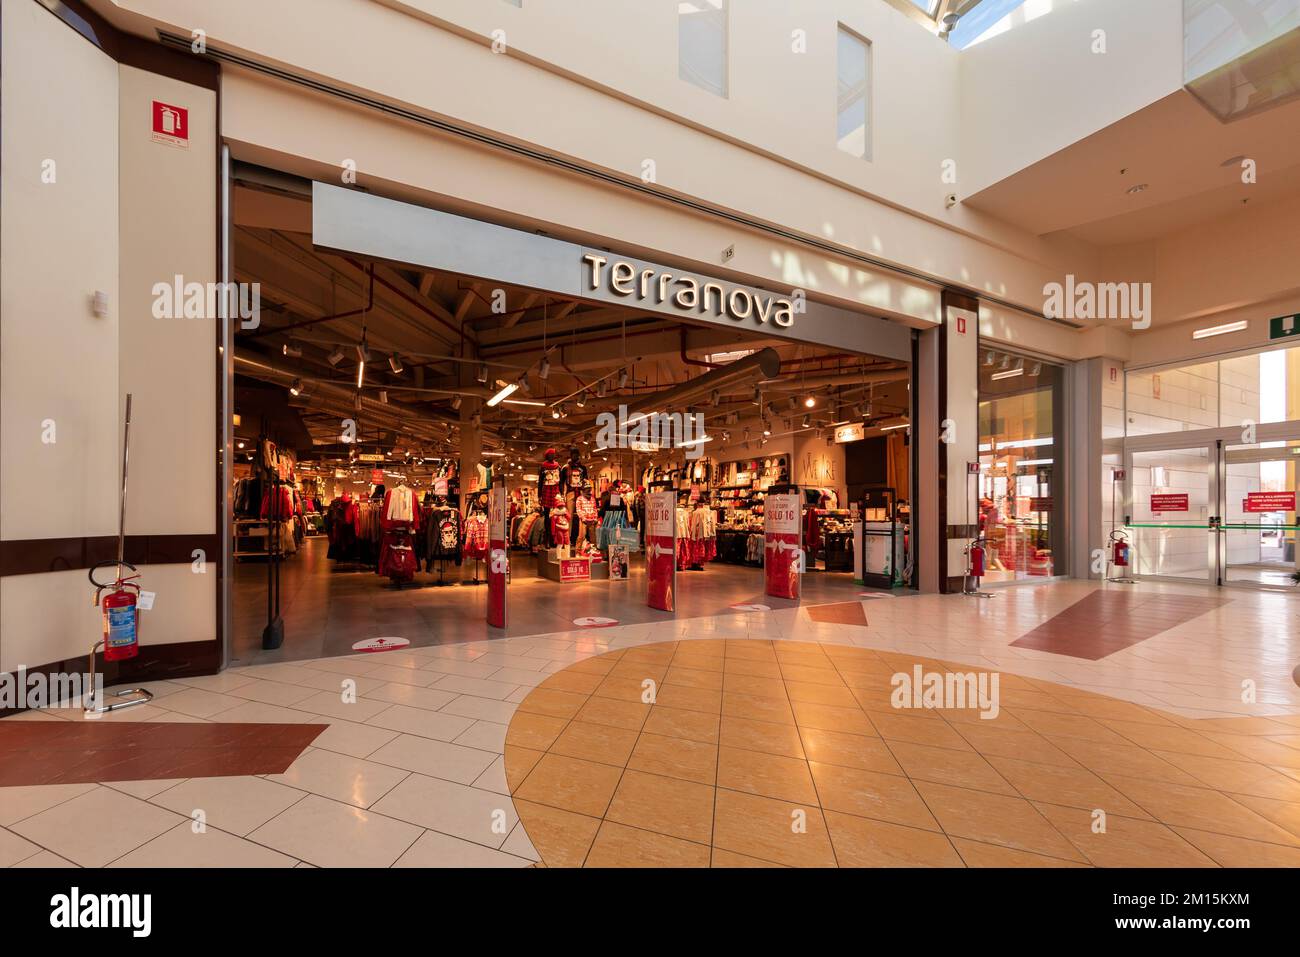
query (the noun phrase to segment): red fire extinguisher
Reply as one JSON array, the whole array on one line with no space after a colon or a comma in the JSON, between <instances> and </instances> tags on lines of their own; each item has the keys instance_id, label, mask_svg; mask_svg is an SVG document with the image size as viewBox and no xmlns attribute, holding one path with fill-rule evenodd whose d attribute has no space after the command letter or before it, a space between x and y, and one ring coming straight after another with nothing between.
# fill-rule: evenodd
<instances>
[{"instance_id":1,"label":"red fire extinguisher","mask_svg":"<svg viewBox=\"0 0 1300 957\"><path fill-rule=\"evenodd\" d=\"M104 657L106 661L120 661L136 657L139 650L139 621L138 602L140 588L136 581L138 574L121 578L120 567L125 566L135 573L136 567L124 561L119 568L119 577L111 583L100 584L93 579L95 569L109 565L118 565L115 561L100 564L91 569L90 581L96 585L95 602L102 610Z\"/></svg>"},{"instance_id":2,"label":"red fire extinguisher","mask_svg":"<svg viewBox=\"0 0 1300 957\"><path fill-rule=\"evenodd\" d=\"M981 540L977 539L970 546L969 551L970 577L978 579L983 577L985 573L985 551L981 544Z\"/></svg>"},{"instance_id":3,"label":"red fire extinguisher","mask_svg":"<svg viewBox=\"0 0 1300 957\"><path fill-rule=\"evenodd\" d=\"M1123 537L1116 536L1113 541L1113 547L1112 564L1117 567L1128 567L1130 550L1128 543Z\"/></svg>"}]
</instances>

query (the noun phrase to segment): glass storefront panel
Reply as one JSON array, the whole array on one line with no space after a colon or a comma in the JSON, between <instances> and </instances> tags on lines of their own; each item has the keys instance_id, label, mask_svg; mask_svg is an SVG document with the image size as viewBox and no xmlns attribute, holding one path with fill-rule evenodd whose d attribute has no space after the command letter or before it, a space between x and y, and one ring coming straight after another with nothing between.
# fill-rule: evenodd
<instances>
[{"instance_id":1,"label":"glass storefront panel","mask_svg":"<svg viewBox=\"0 0 1300 957\"><path fill-rule=\"evenodd\" d=\"M1059 518L1064 514L1060 480L1064 470L1058 445L1063 415L1063 368L999 349L983 349L979 374L980 441L979 525L988 543L986 582L1019 581L1066 573Z\"/></svg>"}]
</instances>

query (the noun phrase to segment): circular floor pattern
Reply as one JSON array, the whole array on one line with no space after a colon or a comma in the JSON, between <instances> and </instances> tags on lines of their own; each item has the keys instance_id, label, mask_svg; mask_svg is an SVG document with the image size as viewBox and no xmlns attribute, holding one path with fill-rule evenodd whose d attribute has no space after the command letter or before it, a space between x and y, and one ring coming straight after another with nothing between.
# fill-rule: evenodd
<instances>
[{"instance_id":1,"label":"circular floor pattern","mask_svg":"<svg viewBox=\"0 0 1300 957\"><path fill-rule=\"evenodd\" d=\"M389 636L391 637L378 637L357 642L351 646L353 651L362 652L384 652L407 647L411 644L409 640L401 637Z\"/></svg>"},{"instance_id":2,"label":"circular floor pattern","mask_svg":"<svg viewBox=\"0 0 1300 957\"><path fill-rule=\"evenodd\" d=\"M892 678L976 673L971 666L843 645L788 641L702 639L650 644L582 660L547 678L521 702L506 734L505 765L511 796L525 830L546 866L1300 866L1300 722L1293 717L1194 720L1051 682L1000 673L997 716L986 720L977 709L894 708Z\"/></svg>"}]
</instances>

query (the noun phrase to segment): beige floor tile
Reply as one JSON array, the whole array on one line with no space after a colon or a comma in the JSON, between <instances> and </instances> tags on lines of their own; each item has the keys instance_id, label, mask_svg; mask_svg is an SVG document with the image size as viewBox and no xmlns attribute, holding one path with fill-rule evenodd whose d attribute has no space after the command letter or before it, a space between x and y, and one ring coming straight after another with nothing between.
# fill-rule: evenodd
<instances>
[{"instance_id":1,"label":"beige floor tile","mask_svg":"<svg viewBox=\"0 0 1300 957\"><path fill-rule=\"evenodd\" d=\"M601 824L600 819L589 817L547 806L516 800L515 805L528 838L547 867L581 867Z\"/></svg>"},{"instance_id":2,"label":"beige floor tile","mask_svg":"<svg viewBox=\"0 0 1300 957\"><path fill-rule=\"evenodd\" d=\"M814 804L819 800L806 760L773 754L728 747L724 745L719 748L717 760L717 786L801 804Z\"/></svg>"},{"instance_id":3,"label":"beige floor tile","mask_svg":"<svg viewBox=\"0 0 1300 957\"><path fill-rule=\"evenodd\" d=\"M304 797L304 792L260 777L249 776L190 779L154 796L153 803L193 820L196 812L201 811L208 825L238 836L245 836Z\"/></svg>"},{"instance_id":4,"label":"beige floor tile","mask_svg":"<svg viewBox=\"0 0 1300 957\"><path fill-rule=\"evenodd\" d=\"M507 725L482 720L478 720L469 728L452 740L454 744L490 752L497 755L503 754L508 730Z\"/></svg>"},{"instance_id":5,"label":"beige floor tile","mask_svg":"<svg viewBox=\"0 0 1300 957\"><path fill-rule=\"evenodd\" d=\"M10 826L13 832L81 866L90 867L103 866L165 832L184 820L173 813L108 788L98 787ZM104 821L113 821L113 826L105 828Z\"/></svg>"},{"instance_id":6,"label":"beige floor tile","mask_svg":"<svg viewBox=\"0 0 1300 957\"><path fill-rule=\"evenodd\" d=\"M916 787L948 836L966 838L1065 859L1080 860L1079 852L1028 802L1022 799L927 782L916 782Z\"/></svg>"},{"instance_id":7,"label":"beige floor tile","mask_svg":"<svg viewBox=\"0 0 1300 957\"><path fill-rule=\"evenodd\" d=\"M309 795L250 834L248 839L319 867L389 867L420 837L421 827L314 795Z\"/></svg>"},{"instance_id":8,"label":"beige floor tile","mask_svg":"<svg viewBox=\"0 0 1300 957\"><path fill-rule=\"evenodd\" d=\"M1130 742L1153 751L1171 752L1232 760L1238 756L1228 749L1214 742L1198 732L1173 725L1155 725L1149 723L1103 719L1102 724L1119 733Z\"/></svg>"},{"instance_id":9,"label":"beige floor tile","mask_svg":"<svg viewBox=\"0 0 1300 957\"><path fill-rule=\"evenodd\" d=\"M936 831L940 828L911 781L901 776L813 762L809 762L821 805L825 809Z\"/></svg>"},{"instance_id":10,"label":"beige floor tile","mask_svg":"<svg viewBox=\"0 0 1300 957\"><path fill-rule=\"evenodd\" d=\"M360 723L365 723L378 714L394 707L387 702L372 700L361 697L346 701L340 693L321 691L298 702L293 707L297 710L315 714L320 714Z\"/></svg>"},{"instance_id":11,"label":"beige floor tile","mask_svg":"<svg viewBox=\"0 0 1300 957\"><path fill-rule=\"evenodd\" d=\"M624 773L605 815L607 820L707 845L711 839L714 798L714 787L670 777L629 770Z\"/></svg>"},{"instance_id":12,"label":"beige floor tile","mask_svg":"<svg viewBox=\"0 0 1300 957\"><path fill-rule=\"evenodd\" d=\"M498 849L518 820L511 801L503 795L413 773L372 806L371 811L426 828Z\"/></svg>"},{"instance_id":13,"label":"beige floor tile","mask_svg":"<svg viewBox=\"0 0 1300 957\"><path fill-rule=\"evenodd\" d=\"M1039 803L1036 808L1094 865L1104 867L1137 868L1162 867L1213 867L1214 862L1169 828L1160 823L1107 815L1104 832L1093 830L1097 823L1090 811Z\"/></svg>"},{"instance_id":14,"label":"beige floor tile","mask_svg":"<svg viewBox=\"0 0 1300 957\"><path fill-rule=\"evenodd\" d=\"M1009 713L1031 729L1050 738L1075 738L1112 745L1125 745L1135 743L1098 720L1085 715L1061 713L1028 709L1008 709ZM1151 728L1151 725L1140 725L1144 728Z\"/></svg>"},{"instance_id":15,"label":"beige floor tile","mask_svg":"<svg viewBox=\"0 0 1300 957\"><path fill-rule=\"evenodd\" d=\"M621 768L551 753L541 759L514 793L520 799L596 817L603 816L623 772Z\"/></svg>"},{"instance_id":16,"label":"beige floor tile","mask_svg":"<svg viewBox=\"0 0 1300 957\"><path fill-rule=\"evenodd\" d=\"M766 677L733 672L724 675L723 690L728 693L775 698L785 700L789 697L785 682L778 677Z\"/></svg>"},{"instance_id":17,"label":"beige floor tile","mask_svg":"<svg viewBox=\"0 0 1300 957\"><path fill-rule=\"evenodd\" d=\"M165 868L290 868L297 863L295 859L211 826L200 833L195 833L191 822L184 822L113 862L110 867Z\"/></svg>"},{"instance_id":18,"label":"beige floor tile","mask_svg":"<svg viewBox=\"0 0 1300 957\"><path fill-rule=\"evenodd\" d=\"M886 714L872 711L869 718L882 738L886 740L948 748L955 750L973 750L970 744L947 722L935 717L919 717L915 712Z\"/></svg>"},{"instance_id":19,"label":"beige floor tile","mask_svg":"<svg viewBox=\"0 0 1300 957\"><path fill-rule=\"evenodd\" d=\"M76 868L77 865L48 851L42 851L11 866L15 868L36 868L40 869L59 868Z\"/></svg>"},{"instance_id":20,"label":"beige floor tile","mask_svg":"<svg viewBox=\"0 0 1300 957\"><path fill-rule=\"evenodd\" d=\"M721 721L720 743L724 746L802 759L806 756L797 726L783 723L756 721L726 715Z\"/></svg>"},{"instance_id":21,"label":"beige floor tile","mask_svg":"<svg viewBox=\"0 0 1300 957\"><path fill-rule=\"evenodd\" d=\"M1003 757L1068 767L1079 767L1078 763L1065 752L1035 732L1010 730L992 727L982 722L953 724L954 729L978 752L987 758Z\"/></svg>"},{"instance_id":22,"label":"beige floor tile","mask_svg":"<svg viewBox=\"0 0 1300 957\"><path fill-rule=\"evenodd\" d=\"M686 685L665 683L659 687L655 700L656 705L683 710L717 714L721 712L722 691L717 689L694 687Z\"/></svg>"},{"instance_id":23,"label":"beige floor tile","mask_svg":"<svg viewBox=\"0 0 1300 957\"><path fill-rule=\"evenodd\" d=\"M365 758L375 750L397 737L399 732L324 716L316 716L317 723L327 724L327 728L312 741L312 747L336 752L358 758Z\"/></svg>"},{"instance_id":24,"label":"beige floor tile","mask_svg":"<svg viewBox=\"0 0 1300 957\"><path fill-rule=\"evenodd\" d=\"M794 702L823 705L860 711L858 701L853 692L847 687L816 683L787 680L785 686L789 699Z\"/></svg>"},{"instance_id":25,"label":"beige floor tile","mask_svg":"<svg viewBox=\"0 0 1300 957\"><path fill-rule=\"evenodd\" d=\"M1300 750L1269 737L1208 732L1204 736L1214 743L1220 745L1232 752L1234 757L1251 759L1267 765L1300 771Z\"/></svg>"},{"instance_id":26,"label":"beige floor tile","mask_svg":"<svg viewBox=\"0 0 1300 957\"><path fill-rule=\"evenodd\" d=\"M519 747L534 750L545 751L552 745L568 724L566 720L538 715L517 713L510 721L506 737L507 755L511 747Z\"/></svg>"},{"instance_id":27,"label":"beige floor tile","mask_svg":"<svg viewBox=\"0 0 1300 957\"><path fill-rule=\"evenodd\" d=\"M787 866L780 864L747 856L715 847L712 851L711 868L779 868Z\"/></svg>"},{"instance_id":28,"label":"beige floor tile","mask_svg":"<svg viewBox=\"0 0 1300 957\"><path fill-rule=\"evenodd\" d=\"M539 687L588 695L592 694L603 680L601 676L588 674L577 673L566 669L551 675L544 679Z\"/></svg>"},{"instance_id":29,"label":"beige floor tile","mask_svg":"<svg viewBox=\"0 0 1300 957\"><path fill-rule=\"evenodd\" d=\"M526 859L433 831L425 831L392 866L399 868L470 868L527 867L531 862Z\"/></svg>"},{"instance_id":30,"label":"beige floor tile","mask_svg":"<svg viewBox=\"0 0 1300 957\"><path fill-rule=\"evenodd\" d=\"M710 850L708 846L653 832L626 826L607 820L602 824L584 864L589 868L644 867L705 868L710 866Z\"/></svg>"},{"instance_id":31,"label":"beige floor tile","mask_svg":"<svg viewBox=\"0 0 1300 957\"><path fill-rule=\"evenodd\" d=\"M1151 752L1133 745L1104 744L1076 738L1058 737L1048 737L1049 743L1068 755L1081 765L1100 775L1117 774L1192 786L1200 785L1196 779Z\"/></svg>"},{"instance_id":32,"label":"beige floor tile","mask_svg":"<svg viewBox=\"0 0 1300 957\"><path fill-rule=\"evenodd\" d=\"M719 788L716 798L713 841L715 848L762 860L798 867L835 867L836 862L821 811L814 805L801 805Z\"/></svg>"},{"instance_id":33,"label":"beige floor tile","mask_svg":"<svg viewBox=\"0 0 1300 957\"><path fill-rule=\"evenodd\" d=\"M403 682L392 682L383 684L371 691L361 692L367 699L381 701L429 710L438 710L457 698L459 694L435 688L425 687Z\"/></svg>"},{"instance_id":34,"label":"beige floor tile","mask_svg":"<svg viewBox=\"0 0 1300 957\"><path fill-rule=\"evenodd\" d=\"M572 719L589 699L590 695L546 688L534 688L519 705L519 711L566 719Z\"/></svg>"},{"instance_id":35,"label":"beige floor tile","mask_svg":"<svg viewBox=\"0 0 1300 957\"><path fill-rule=\"evenodd\" d=\"M664 681L664 686L682 686L717 691L722 690L724 677L720 670L708 670L692 668L684 665L677 664L675 660L666 673Z\"/></svg>"},{"instance_id":36,"label":"beige floor tile","mask_svg":"<svg viewBox=\"0 0 1300 957\"><path fill-rule=\"evenodd\" d=\"M367 719L365 723L374 727L446 741L453 740L473 725L475 719L398 704L389 705L379 702L385 709Z\"/></svg>"},{"instance_id":37,"label":"beige floor tile","mask_svg":"<svg viewBox=\"0 0 1300 957\"><path fill-rule=\"evenodd\" d=\"M964 867L963 863L946 836L942 834L827 810L825 818L839 867Z\"/></svg>"},{"instance_id":38,"label":"beige floor tile","mask_svg":"<svg viewBox=\"0 0 1300 957\"><path fill-rule=\"evenodd\" d=\"M517 790L541 758L545 755L544 751L518 747L507 743L504 759L505 772L508 785L510 791Z\"/></svg>"},{"instance_id":39,"label":"beige floor tile","mask_svg":"<svg viewBox=\"0 0 1300 957\"><path fill-rule=\"evenodd\" d=\"M781 680L782 676L780 667L775 660L742 658L726 658L723 671L726 676L737 675L742 675Z\"/></svg>"},{"instance_id":40,"label":"beige floor tile","mask_svg":"<svg viewBox=\"0 0 1300 957\"><path fill-rule=\"evenodd\" d=\"M643 731L635 743L635 747L627 762L627 767L633 770L712 785L717 777L718 749L716 745L686 739L654 734Z\"/></svg>"},{"instance_id":41,"label":"beige floor tile","mask_svg":"<svg viewBox=\"0 0 1300 957\"><path fill-rule=\"evenodd\" d=\"M718 715L701 712L693 712L656 705L652 709L642 729L643 733L651 733L708 743L716 744L719 739L720 720Z\"/></svg>"},{"instance_id":42,"label":"beige floor tile","mask_svg":"<svg viewBox=\"0 0 1300 957\"><path fill-rule=\"evenodd\" d=\"M267 780L357 806L366 809L405 778L409 771L324 750L314 749L301 754L283 774L267 775Z\"/></svg>"},{"instance_id":43,"label":"beige floor tile","mask_svg":"<svg viewBox=\"0 0 1300 957\"><path fill-rule=\"evenodd\" d=\"M495 753L417 736L403 734L376 750L369 758L370 762L416 772L432 777L471 785L496 759Z\"/></svg>"},{"instance_id":44,"label":"beige floor tile","mask_svg":"<svg viewBox=\"0 0 1300 957\"><path fill-rule=\"evenodd\" d=\"M301 685L262 680L243 682L225 694L237 698L257 701L278 706L289 707L315 694L317 689Z\"/></svg>"},{"instance_id":45,"label":"beige floor tile","mask_svg":"<svg viewBox=\"0 0 1300 957\"><path fill-rule=\"evenodd\" d=\"M166 709L195 717L209 718L244 703L242 698L229 695L211 692L192 687L157 700ZM131 714L139 714L138 710L133 709Z\"/></svg>"},{"instance_id":46,"label":"beige floor tile","mask_svg":"<svg viewBox=\"0 0 1300 957\"><path fill-rule=\"evenodd\" d=\"M38 845L32 843L5 829L0 828L0 868L8 868L28 859L42 850Z\"/></svg>"}]
</instances>

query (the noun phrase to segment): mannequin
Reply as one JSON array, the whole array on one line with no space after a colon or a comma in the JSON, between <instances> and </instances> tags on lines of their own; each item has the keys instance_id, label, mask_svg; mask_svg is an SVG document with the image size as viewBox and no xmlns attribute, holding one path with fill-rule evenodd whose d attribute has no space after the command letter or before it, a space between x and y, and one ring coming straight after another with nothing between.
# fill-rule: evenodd
<instances>
[{"instance_id":1,"label":"mannequin","mask_svg":"<svg viewBox=\"0 0 1300 957\"><path fill-rule=\"evenodd\" d=\"M551 448L546 450L544 460L539 469L538 483L539 503L542 507L549 509L563 503L563 491L561 469L559 464L556 460L556 450Z\"/></svg>"},{"instance_id":2,"label":"mannequin","mask_svg":"<svg viewBox=\"0 0 1300 957\"><path fill-rule=\"evenodd\" d=\"M584 531L582 522L577 513L576 500L579 493L588 481L588 470L580 461L580 450L572 446L569 450L569 461L561 468L561 479L566 508L568 515L568 526L571 531L571 542L576 547L582 544Z\"/></svg>"}]
</instances>

